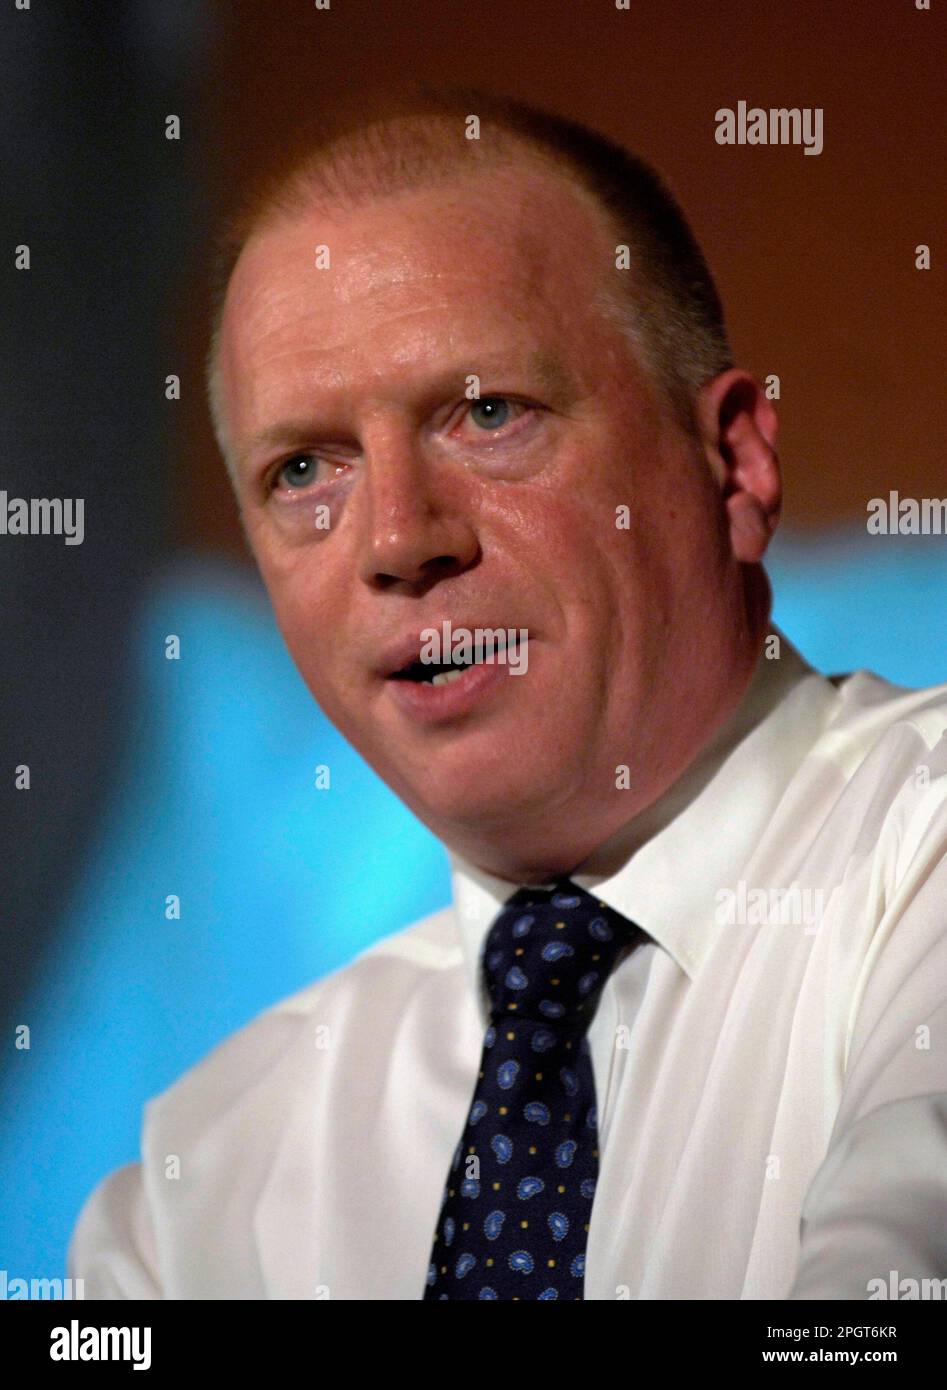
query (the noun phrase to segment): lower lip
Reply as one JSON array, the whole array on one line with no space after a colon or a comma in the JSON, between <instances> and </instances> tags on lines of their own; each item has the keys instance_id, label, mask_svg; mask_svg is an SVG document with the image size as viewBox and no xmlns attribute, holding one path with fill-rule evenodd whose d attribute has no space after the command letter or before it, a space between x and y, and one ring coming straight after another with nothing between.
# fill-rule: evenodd
<instances>
[{"instance_id":1,"label":"lower lip","mask_svg":"<svg viewBox=\"0 0 947 1390\"><path fill-rule=\"evenodd\" d=\"M482 662L469 667L460 677L441 685L400 679L388 678L387 683L392 699L401 710L421 723L436 723L446 721L465 714L483 701L505 681L521 681L527 672L513 676L511 667L505 663L492 663Z\"/></svg>"}]
</instances>

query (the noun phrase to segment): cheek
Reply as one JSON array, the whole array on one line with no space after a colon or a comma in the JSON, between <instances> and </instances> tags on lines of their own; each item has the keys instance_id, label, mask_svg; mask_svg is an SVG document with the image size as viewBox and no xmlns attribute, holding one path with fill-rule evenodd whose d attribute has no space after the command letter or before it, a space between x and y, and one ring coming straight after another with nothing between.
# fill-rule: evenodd
<instances>
[{"instance_id":1,"label":"cheek","mask_svg":"<svg viewBox=\"0 0 947 1390\"><path fill-rule=\"evenodd\" d=\"M319 622L319 614L325 605L321 599L326 566L315 563L323 557L316 556L311 549L281 545L268 528L261 526L255 533L247 526L248 539L262 579L281 630L287 638L305 636L308 629Z\"/></svg>"}]
</instances>

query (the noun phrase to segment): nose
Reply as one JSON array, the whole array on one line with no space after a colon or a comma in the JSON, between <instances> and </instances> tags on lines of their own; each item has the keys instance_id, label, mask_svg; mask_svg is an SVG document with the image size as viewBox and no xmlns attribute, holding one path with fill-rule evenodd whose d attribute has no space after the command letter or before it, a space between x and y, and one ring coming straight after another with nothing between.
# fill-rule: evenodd
<instances>
[{"instance_id":1,"label":"nose","mask_svg":"<svg viewBox=\"0 0 947 1390\"><path fill-rule=\"evenodd\" d=\"M388 430L363 439L364 474L362 531L359 566L361 580L378 589L401 585L414 592L423 592L439 580L462 571L475 562L480 550L475 530L466 517L463 480L449 461L427 458L419 441L407 431Z\"/></svg>"}]
</instances>

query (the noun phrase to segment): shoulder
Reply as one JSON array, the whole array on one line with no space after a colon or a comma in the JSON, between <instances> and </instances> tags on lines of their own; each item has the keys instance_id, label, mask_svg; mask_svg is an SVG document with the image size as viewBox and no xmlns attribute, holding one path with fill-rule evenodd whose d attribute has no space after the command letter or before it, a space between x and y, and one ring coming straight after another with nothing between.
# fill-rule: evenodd
<instances>
[{"instance_id":1,"label":"shoulder","mask_svg":"<svg viewBox=\"0 0 947 1390\"><path fill-rule=\"evenodd\" d=\"M836 712L820 743L822 749L856 766L882 742L892 749L900 743L906 748L943 749L947 725L947 683L923 689L910 689L896 685L867 670L859 670L846 675L829 677L839 696Z\"/></svg>"},{"instance_id":2,"label":"shoulder","mask_svg":"<svg viewBox=\"0 0 947 1390\"><path fill-rule=\"evenodd\" d=\"M840 697L835 716L817 743L813 753L840 774L840 793L823 827L851 852L850 868L857 858L874 865L873 880L881 901L901 912L947 852L947 685L913 690L897 686L866 670L831 679Z\"/></svg>"},{"instance_id":3,"label":"shoulder","mask_svg":"<svg viewBox=\"0 0 947 1390\"><path fill-rule=\"evenodd\" d=\"M845 797L852 805L864 803L873 823L906 813L935 820L937 808L947 805L947 684L915 690L897 686L868 671L862 670L843 676L830 678L838 694L836 713L812 749L816 758L834 766L845 786Z\"/></svg>"}]
</instances>

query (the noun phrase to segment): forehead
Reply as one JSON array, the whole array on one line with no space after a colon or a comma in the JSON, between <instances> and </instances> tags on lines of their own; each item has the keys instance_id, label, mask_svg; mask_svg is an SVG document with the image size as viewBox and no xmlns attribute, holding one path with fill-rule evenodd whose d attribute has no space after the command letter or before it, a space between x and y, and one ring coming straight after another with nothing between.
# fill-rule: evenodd
<instances>
[{"instance_id":1,"label":"forehead","mask_svg":"<svg viewBox=\"0 0 947 1390\"><path fill-rule=\"evenodd\" d=\"M561 357L580 360L603 323L592 302L614 264L614 243L606 221L587 193L559 176L523 163L372 201L345 212L318 206L256 232L242 252L228 288L221 328L220 371L223 403L234 432L256 428L274 409L292 406L295 393L339 386L351 391L365 384L384 390L466 355L472 372L485 353L529 354L555 347Z\"/></svg>"}]
</instances>

